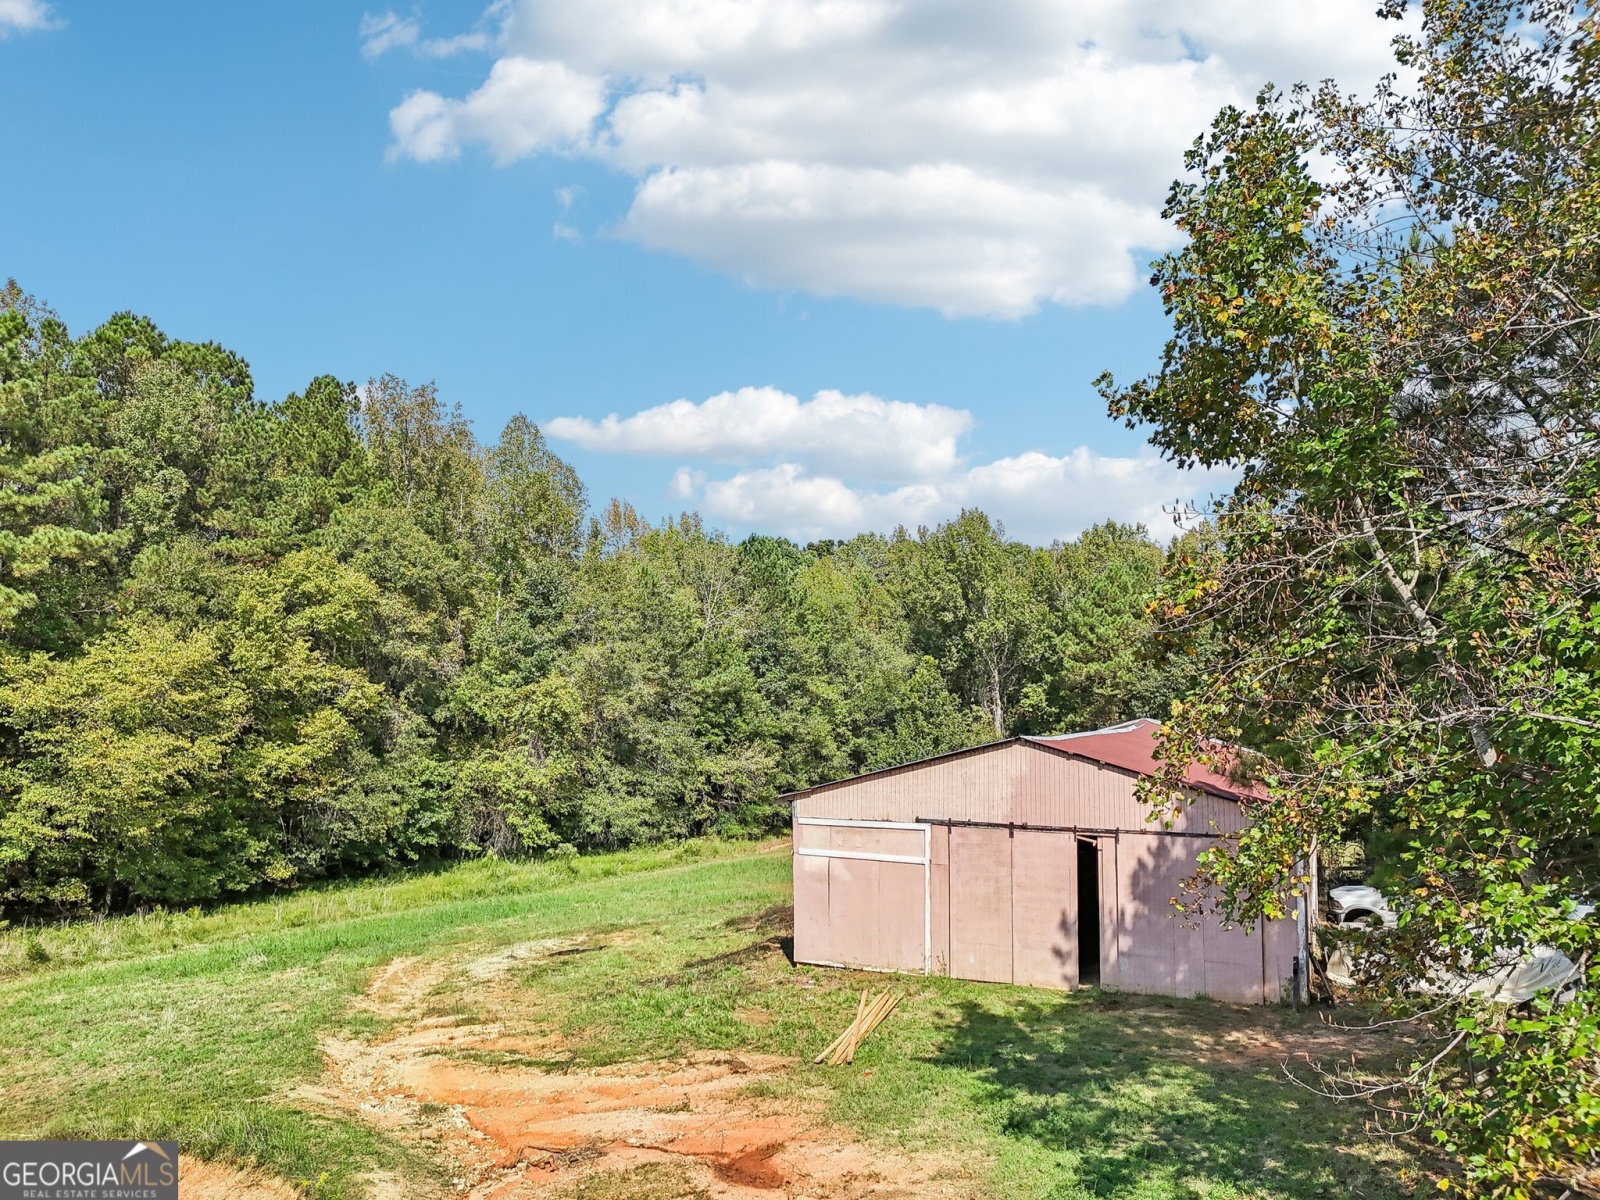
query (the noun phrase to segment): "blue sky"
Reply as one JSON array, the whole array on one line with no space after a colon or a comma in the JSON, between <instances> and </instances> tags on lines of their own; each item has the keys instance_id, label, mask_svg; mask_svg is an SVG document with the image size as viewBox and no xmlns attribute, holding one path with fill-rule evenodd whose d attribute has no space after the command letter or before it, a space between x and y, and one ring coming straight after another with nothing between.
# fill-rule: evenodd
<instances>
[{"instance_id":1,"label":"blue sky","mask_svg":"<svg viewBox=\"0 0 1600 1200\"><path fill-rule=\"evenodd\" d=\"M82 331L120 308L146 312L174 336L221 341L249 358L261 396L276 398L324 372L359 381L385 371L438 385L488 439L518 410L546 426L599 498L622 494L650 517L693 506L736 536L753 528L805 537L947 517L979 502L1021 536L1044 542L1105 517L1158 519L1161 502L1209 491L1220 479L1181 479L1106 415L1089 382L1103 368L1127 377L1153 366L1165 324L1142 279L1146 262L1173 238L1155 216L1182 149L1222 101L1247 97L1261 82L1333 74L1356 83L1382 70L1386 37L1363 0L1304 0L1300 5L1196 0L1178 23L1157 0L1062 5L1055 0L501 0L497 3L124 4L1 0L0 266Z\"/></svg>"}]
</instances>

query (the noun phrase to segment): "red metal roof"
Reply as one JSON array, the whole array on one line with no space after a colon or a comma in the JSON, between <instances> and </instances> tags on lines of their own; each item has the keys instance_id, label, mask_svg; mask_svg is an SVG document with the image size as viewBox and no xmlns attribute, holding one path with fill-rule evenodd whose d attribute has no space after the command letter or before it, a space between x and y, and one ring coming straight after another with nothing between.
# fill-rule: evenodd
<instances>
[{"instance_id":1,"label":"red metal roof","mask_svg":"<svg viewBox=\"0 0 1600 1200\"><path fill-rule=\"evenodd\" d=\"M931 756L927 758L879 769L848 778L828 781L785 794L782 798L792 802L811 794L845 786L861 779L897 773L939 761L987 752L1018 741L1146 776L1157 775L1159 768L1153 752L1161 722L1145 718L1106 728L1074 734L1043 736L1022 735ZM1185 773L1185 781L1200 790L1234 801L1269 798L1269 793L1257 784L1244 785L1199 764L1191 764Z\"/></svg>"},{"instance_id":2,"label":"red metal roof","mask_svg":"<svg viewBox=\"0 0 1600 1200\"><path fill-rule=\"evenodd\" d=\"M1146 776L1155 776L1160 770L1155 751L1160 722L1147 718L1084 733L1026 738L1031 742L1093 761ZM1233 800L1264 799L1269 794L1257 785L1238 783L1223 774L1199 764L1190 764L1183 776L1186 782L1201 790Z\"/></svg>"}]
</instances>

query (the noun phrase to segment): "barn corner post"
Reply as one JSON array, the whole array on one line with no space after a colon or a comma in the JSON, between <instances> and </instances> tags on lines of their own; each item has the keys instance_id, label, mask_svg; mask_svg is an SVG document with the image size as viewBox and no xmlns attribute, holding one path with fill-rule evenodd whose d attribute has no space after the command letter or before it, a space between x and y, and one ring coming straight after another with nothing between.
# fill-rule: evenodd
<instances>
[{"instance_id":1,"label":"barn corner post","mask_svg":"<svg viewBox=\"0 0 1600 1200\"><path fill-rule=\"evenodd\" d=\"M1316 894L1315 867L1315 848L1314 843L1305 856L1294 864L1294 877L1297 881L1295 906L1296 944L1290 986L1290 1001L1292 1009L1299 1011L1313 1002L1313 992L1311 982L1313 929L1312 924L1315 913L1312 898Z\"/></svg>"},{"instance_id":2,"label":"barn corner post","mask_svg":"<svg viewBox=\"0 0 1600 1200\"><path fill-rule=\"evenodd\" d=\"M1302 882L1297 915L1299 926L1297 951L1299 955L1298 983L1303 993L1295 999L1297 1007L1302 1003L1308 1007L1314 1000L1312 977L1314 958L1317 948L1316 925L1321 913L1321 899L1318 843L1314 834L1310 840L1304 857L1298 865L1298 874Z\"/></svg>"},{"instance_id":3,"label":"barn corner post","mask_svg":"<svg viewBox=\"0 0 1600 1200\"><path fill-rule=\"evenodd\" d=\"M1297 899L1295 917L1297 929L1297 941L1291 981L1291 1007L1297 1012L1302 1008L1302 994L1308 974L1307 965L1307 951L1308 919L1306 899L1303 890Z\"/></svg>"}]
</instances>

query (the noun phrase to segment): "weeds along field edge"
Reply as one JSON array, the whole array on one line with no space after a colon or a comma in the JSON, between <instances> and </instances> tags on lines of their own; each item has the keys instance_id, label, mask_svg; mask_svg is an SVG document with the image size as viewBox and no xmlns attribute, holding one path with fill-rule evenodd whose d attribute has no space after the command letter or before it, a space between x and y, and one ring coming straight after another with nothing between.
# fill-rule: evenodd
<instances>
[{"instance_id":1,"label":"weeds along field edge","mask_svg":"<svg viewBox=\"0 0 1600 1200\"><path fill-rule=\"evenodd\" d=\"M51 969L133 959L281 931L314 928L358 918L410 912L465 901L551 891L586 881L704 862L781 852L788 843L781 838L758 841L703 838L578 857L512 860L492 856L353 879L328 880L280 894L181 909L158 908L122 915L51 920L21 918L0 923L0 981Z\"/></svg>"}]
</instances>

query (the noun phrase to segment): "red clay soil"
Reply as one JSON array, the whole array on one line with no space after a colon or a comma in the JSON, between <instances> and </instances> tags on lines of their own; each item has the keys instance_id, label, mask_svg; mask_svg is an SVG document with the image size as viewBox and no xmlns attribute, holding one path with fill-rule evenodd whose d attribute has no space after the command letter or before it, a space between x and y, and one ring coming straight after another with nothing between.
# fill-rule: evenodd
<instances>
[{"instance_id":1,"label":"red clay soil","mask_svg":"<svg viewBox=\"0 0 1600 1200\"><path fill-rule=\"evenodd\" d=\"M982 1195L969 1168L931 1155L911 1158L864 1145L799 1101L783 1104L751 1095L751 1084L776 1078L795 1064L774 1056L701 1053L676 1061L636 1062L592 1070L556 1072L484 1063L509 1051L542 1058L558 1057L553 1040L513 1037L502 1025L460 1025L453 1018L405 1019L449 972L442 965L400 961L377 976L362 1006L399 1018L394 1032L375 1042L325 1040L325 1084L299 1093L300 1102L355 1113L400 1138L430 1145L453 1160L460 1175L456 1193L472 1200L523 1200L565 1194L585 1175L679 1164L702 1194L731 1200L767 1200L772 1196L896 1200ZM512 965L538 955L539 950L521 949L453 968L481 986Z\"/></svg>"},{"instance_id":2,"label":"red clay soil","mask_svg":"<svg viewBox=\"0 0 1600 1200\"><path fill-rule=\"evenodd\" d=\"M179 1165L179 1184L184 1200L300 1200L301 1192L286 1182L256 1171L237 1168L226 1164L204 1161L180 1154Z\"/></svg>"}]
</instances>

